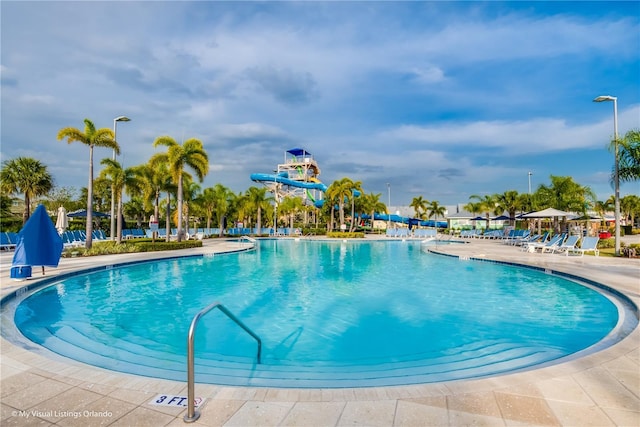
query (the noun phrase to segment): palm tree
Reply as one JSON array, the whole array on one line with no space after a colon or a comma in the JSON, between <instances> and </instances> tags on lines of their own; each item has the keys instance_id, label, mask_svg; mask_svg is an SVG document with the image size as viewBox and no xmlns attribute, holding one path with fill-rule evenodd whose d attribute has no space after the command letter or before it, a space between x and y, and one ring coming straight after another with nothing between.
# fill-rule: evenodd
<instances>
[{"instance_id":1,"label":"palm tree","mask_svg":"<svg viewBox=\"0 0 640 427\"><path fill-rule=\"evenodd\" d=\"M201 141L195 138L191 138L187 140L181 145L169 136L160 136L153 143L154 147L161 145L168 147L167 153L163 154L166 158L171 174L177 186L177 196L178 202L177 206L178 212L178 225L177 238L180 242L183 237L182 221L183 197L183 173L185 166L189 166L194 172L201 183L209 170L208 155L204 149Z\"/></svg>"},{"instance_id":2,"label":"palm tree","mask_svg":"<svg viewBox=\"0 0 640 427\"><path fill-rule=\"evenodd\" d=\"M427 207L428 211L428 218L430 219L435 216L435 218L434 223L435 223L434 227L437 228L437 220L439 216L444 216L446 212L446 207L441 205L440 205L438 201L431 201L428 205Z\"/></svg>"},{"instance_id":3,"label":"palm tree","mask_svg":"<svg viewBox=\"0 0 640 427\"><path fill-rule=\"evenodd\" d=\"M136 228L143 228L143 222L145 217L148 212L145 208L145 202L141 197L137 196L133 196L127 202L122 204L122 211L125 217L132 217L136 219Z\"/></svg>"},{"instance_id":4,"label":"palm tree","mask_svg":"<svg viewBox=\"0 0 640 427\"><path fill-rule=\"evenodd\" d=\"M274 200L273 197L267 197L266 193L268 189L264 188L259 188L252 186L246 192L247 200L251 208L255 209L257 213L256 226L256 234L261 234L261 225L262 210L267 209L271 206L270 202Z\"/></svg>"},{"instance_id":5,"label":"palm tree","mask_svg":"<svg viewBox=\"0 0 640 427\"><path fill-rule=\"evenodd\" d=\"M325 200L323 208L329 206L327 208L330 212L330 216L329 220L327 224L329 232L334 229L335 206L338 200L339 185L339 181L334 181L327 189L325 192Z\"/></svg>"},{"instance_id":6,"label":"palm tree","mask_svg":"<svg viewBox=\"0 0 640 427\"><path fill-rule=\"evenodd\" d=\"M186 220L185 222L187 232L189 229L189 223L191 212L191 208L194 201L198 198L201 188L198 184L194 182L190 179L184 179L183 186L183 196L184 212Z\"/></svg>"},{"instance_id":7,"label":"palm tree","mask_svg":"<svg viewBox=\"0 0 640 427\"><path fill-rule=\"evenodd\" d=\"M423 196L413 197L410 207L414 208L415 213L417 218L424 219L423 216L425 212L426 214L427 208L428 200L427 200L422 197Z\"/></svg>"},{"instance_id":8,"label":"palm tree","mask_svg":"<svg viewBox=\"0 0 640 427\"><path fill-rule=\"evenodd\" d=\"M297 197L285 197L280 204L280 211L282 215L289 219L289 226L292 230L294 226L294 220L296 216L303 207L303 203L301 198Z\"/></svg>"},{"instance_id":9,"label":"palm tree","mask_svg":"<svg viewBox=\"0 0 640 427\"><path fill-rule=\"evenodd\" d=\"M350 232L353 232L356 221L355 216L355 206L356 194L362 194L363 192L362 185L362 181L356 181L351 183L351 193L350 197L351 205L351 219Z\"/></svg>"},{"instance_id":10,"label":"palm tree","mask_svg":"<svg viewBox=\"0 0 640 427\"><path fill-rule=\"evenodd\" d=\"M3 191L9 195L22 193L24 196L23 226L29 218L31 213L31 203L36 197L45 195L54 188L53 178L45 166L37 160L27 157L18 157L14 159L5 161L0 172L0 180Z\"/></svg>"},{"instance_id":11,"label":"palm tree","mask_svg":"<svg viewBox=\"0 0 640 427\"><path fill-rule=\"evenodd\" d=\"M574 181L572 177L553 176L550 176L551 182L550 186L541 185L536 192L536 196L542 203L543 207L552 207L560 210L576 212L586 214L588 206L594 202L596 198L592 190L586 186L582 186Z\"/></svg>"},{"instance_id":12,"label":"palm tree","mask_svg":"<svg viewBox=\"0 0 640 427\"><path fill-rule=\"evenodd\" d=\"M133 168L138 180L141 189L145 199L151 203L153 207L153 213L155 221L159 221L159 208L161 192L165 190L171 183L171 178L169 175L166 163L156 162L153 157L148 163L137 166Z\"/></svg>"},{"instance_id":13,"label":"palm tree","mask_svg":"<svg viewBox=\"0 0 640 427\"><path fill-rule=\"evenodd\" d=\"M215 213L218 220L219 232L219 236L222 237L224 232L224 222L226 216L230 210L233 200L234 194L231 190L221 184L216 184L211 191L213 191L212 198L214 199Z\"/></svg>"},{"instance_id":14,"label":"palm tree","mask_svg":"<svg viewBox=\"0 0 640 427\"><path fill-rule=\"evenodd\" d=\"M362 195L364 208L370 213L371 219L371 230L373 231L374 218L376 212L382 212L386 211L386 205L380 201L381 193L376 194L372 193Z\"/></svg>"},{"instance_id":15,"label":"palm tree","mask_svg":"<svg viewBox=\"0 0 640 427\"><path fill-rule=\"evenodd\" d=\"M215 192L213 188L207 186L199 196L198 203L204 213L206 220L207 234L210 234L211 224L211 220L213 216L216 203Z\"/></svg>"},{"instance_id":16,"label":"palm tree","mask_svg":"<svg viewBox=\"0 0 640 427\"><path fill-rule=\"evenodd\" d=\"M123 169L119 162L116 161L109 158L105 158L100 163L106 167L101 172L101 177L109 180L112 191L116 198L115 202L117 207L116 217L117 219L117 232L116 230L117 239L116 240L118 244L122 242L122 230L123 226L122 221L122 209L123 205L122 200L122 194L125 187L129 188L128 192L131 193L131 189L137 186L137 183L134 171L132 168Z\"/></svg>"},{"instance_id":17,"label":"palm tree","mask_svg":"<svg viewBox=\"0 0 640 427\"><path fill-rule=\"evenodd\" d=\"M115 141L113 131L107 128L96 129L94 124L91 120L84 118L85 128L84 133L76 128L68 127L60 129L57 135L57 140L62 140L66 138L68 143L79 142L89 146L89 177L87 189L87 206L86 229L86 238L85 245L88 250L92 247L93 215L93 150L94 146L109 148L115 151L116 155L120 153L120 149L119 144Z\"/></svg>"},{"instance_id":18,"label":"palm tree","mask_svg":"<svg viewBox=\"0 0 640 427\"><path fill-rule=\"evenodd\" d=\"M619 140L619 150L618 154L619 162L619 169L618 171L620 180L624 182L628 182L640 180L640 130L636 129L627 132L622 140Z\"/></svg>"},{"instance_id":19,"label":"palm tree","mask_svg":"<svg viewBox=\"0 0 640 427\"><path fill-rule=\"evenodd\" d=\"M463 206L464 209L476 217L481 213L483 212L483 207L482 203L478 202L470 202ZM474 224L476 223L475 219L473 222ZM474 226L475 229L475 224Z\"/></svg>"},{"instance_id":20,"label":"palm tree","mask_svg":"<svg viewBox=\"0 0 640 427\"><path fill-rule=\"evenodd\" d=\"M517 191L513 190L509 190L501 194L494 195L497 203L497 209L502 211L502 212L506 211L509 213L510 221L510 225L516 225L511 223L512 220L515 224L515 216L517 211L522 208L522 200L519 195Z\"/></svg>"},{"instance_id":21,"label":"palm tree","mask_svg":"<svg viewBox=\"0 0 640 427\"><path fill-rule=\"evenodd\" d=\"M359 182L354 183L351 179L345 177L331 184L326 193L327 198L332 200L334 203L337 202L339 211L340 223L340 229L344 229L345 219L344 210L345 200L352 201L353 195L353 190L357 189L362 184ZM332 210L332 219L333 217L333 208Z\"/></svg>"},{"instance_id":22,"label":"palm tree","mask_svg":"<svg viewBox=\"0 0 640 427\"><path fill-rule=\"evenodd\" d=\"M480 209L480 212L485 212L486 224L486 228L489 229L490 214L498 214L496 207L497 207L497 203L495 197L492 195L486 195L482 196L476 195L471 195L469 199L473 199L478 201Z\"/></svg>"},{"instance_id":23,"label":"palm tree","mask_svg":"<svg viewBox=\"0 0 640 427\"><path fill-rule=\"evenodd\" d=\"M640 197L636 195L628 195L620 199L620 206L623 213L623 218L629 218L632 226L635 224L635 219L636 215L640 214Z\"/></svg>"}]
</instances>

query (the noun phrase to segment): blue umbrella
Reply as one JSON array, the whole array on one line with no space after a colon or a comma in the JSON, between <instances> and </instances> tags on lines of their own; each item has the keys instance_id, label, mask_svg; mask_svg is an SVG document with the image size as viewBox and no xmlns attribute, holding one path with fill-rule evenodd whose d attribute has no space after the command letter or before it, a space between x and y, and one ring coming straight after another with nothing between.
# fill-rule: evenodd
<instances>
[{"instance_id":1,"label":"blue umbrella","mask_svg":"<svg viewBox=\"0 0 640 427\"><path fill-rule=\"evenodd\" d=\"M45 209L44 205L39 205L19 233L12 263L11 278L25 278L31 276L31 266L42 266L44 275L44 266L57 267L59 262L63 247L63 242Z\"/></svg>"}]
</instances>

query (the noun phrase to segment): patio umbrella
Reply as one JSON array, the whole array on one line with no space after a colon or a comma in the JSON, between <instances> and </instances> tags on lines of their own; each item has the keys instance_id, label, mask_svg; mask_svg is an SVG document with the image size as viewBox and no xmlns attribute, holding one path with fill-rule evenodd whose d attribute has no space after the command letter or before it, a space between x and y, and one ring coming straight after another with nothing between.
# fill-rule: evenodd
<instances>
[{"instance_id":1,"label":"patio umbrella","mask_svg":"<svg viewBox=\"0 0 640 427\"><path fill-rule=\"evenodd\" d=\"M67 228L68 226L68 220L66 210L62 205L58 209L57 218L55 227L58 231L58 232L61 236Z\"/></svg>"},{"instance_id":2,"label":"patio umbrella","mask_svg":"<svg viewBox=\"0 0 640 427\"><path fill-rule=\"evenodd\" d=\"M86 209L82 209L80 210L74 211L67 214L68 217L86 217L87 213ZM103 213L94 211L93 212L93 217L108 217L111 215Z\"/></svg>"},{"instance_id":3,"label":"patio umbrella","mask_svg":"<svg viewBox=\"0 0 640 427\"><path fill-rule=\"evenodd\" d=\"M574 216L574 213L562 211L554 208L548 208L541 211L533 212L522 215L522 218L543 218L564 217L569 217Z\"/></svg>"},{"instance_id":4,"label":"patio umbrella","mask_svg":"<svg viewBox=\"0 0 640 427\"><path fill-rule=\"evenodd\" d=\"M44 206L39 204L33 214L25 224L18 234L18 238L14 255L12 262L11 274L11 278L27 278L31 276L31 266L42 266L42 271L44 275L44 266L57 267L59 262L63 247L63 243Z\"/></svg>"}]
</instances>

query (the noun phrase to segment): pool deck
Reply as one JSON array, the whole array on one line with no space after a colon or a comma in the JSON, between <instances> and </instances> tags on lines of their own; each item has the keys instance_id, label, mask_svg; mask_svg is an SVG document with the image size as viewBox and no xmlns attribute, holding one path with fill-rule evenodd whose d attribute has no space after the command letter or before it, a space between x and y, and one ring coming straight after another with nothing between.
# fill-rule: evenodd
<instances>
[{"instance_id":1,"label":"pool deck","mask_svg":"<svg viewBox=\"0 0 640 427\"><path fill-rule=\"evenodd\" d=\"M339 389L297 389L251 388L196 384L195 395L207 399L200 409L201 416L193 426L461 426L640 426L640 328L636 328L628 337L607 349L567 362L534 370L482 379L407 386ZM182 426L185 409L149 405L151 399L160 394L187 396L186 383L123 374L82 364L40 349L36 351L8 341L3 337L0 342L0 426ZM498 241L470 239L468 244L438 245L437 252L464 257L473 257L532 265L577 275L616 288L640 306L640 260L590 256L578 257L553 254L527 253ZM79 269L130 261L175 255L169 252L62 259L57 269L47 269L45 277ZM27 283L9 280L12 253L0 253L0 295L4 296ZM203 249L181 251L176 254L229 251L237 249L237 243L206 239ZM34 281L42 277L39 270L34 268Z\"/></svg>"}]
</instances>

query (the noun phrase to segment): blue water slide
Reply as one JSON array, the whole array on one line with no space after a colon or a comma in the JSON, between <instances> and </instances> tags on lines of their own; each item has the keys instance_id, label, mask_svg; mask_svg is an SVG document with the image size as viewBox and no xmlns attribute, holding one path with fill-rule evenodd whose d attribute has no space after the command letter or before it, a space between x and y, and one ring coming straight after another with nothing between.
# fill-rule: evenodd
<instances>
[{"instance_id":1,"label":"blue water slide","mask_svg":"<svg viewBox=\"0 0 640 427\"><path fill-rule=\"evenodd\" d=\"M274 182L279 183L293 187L318 190L319 190L325 193L328 187L324 184L320 182L308 182L292 180L283 175L279 175L260 173L254 173L250 175L251 180L257 182Z\"/></svg>"},{"instance_id":2,"label":"blue water slide","mask_svg":"<svg viewBox=\"0 0 640 427\"><path fill-rule=\"evenodd\" d=\"M286 171L277 175L261 173L254 173L250 175L251 180L257 182L274 182L293 187L306 189L307 190L319 190L325 193L328 187L324 184L320 182L307 182L288 179ZM313 203L318 208L322 208L325 200L314 200ZM360 197L360 192L355 189L353 193L356 197Z\"/></svg>"},{"instance_id":3,"label":"blue water slide","mask_svg":"<svg viewBox=\"0 0 640 427\"><path fill-rule=\"evenodd\" d=\"M448 223L445 221L421 220L414 218L404 217L399 215L393 214L390 215L386 214L382 214L374 213L374 220L389 221L406 224L417 225L429 227L433 227L444 228L448 227ZM370 215L365 214L361 216L364 219L369 219Z\"/></svg>"}]
</instances>

